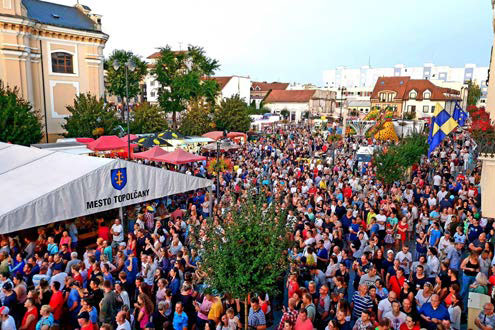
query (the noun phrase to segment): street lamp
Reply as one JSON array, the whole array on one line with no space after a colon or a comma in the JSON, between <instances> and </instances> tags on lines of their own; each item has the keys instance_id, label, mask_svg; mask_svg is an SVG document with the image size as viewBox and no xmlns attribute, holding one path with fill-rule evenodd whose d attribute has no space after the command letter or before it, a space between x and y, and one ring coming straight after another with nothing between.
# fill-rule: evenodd
<instances>
[{"instance_id":1,"label":"street lamp","mask_svg":"<svg viewBox=\"0 0 495 330\"><path fill-rule=\"evenodd\" d=\"M343 103L343 101L344 97L343 99L344 94L342 94L346 91L346 87L342 86L337 89L339 90L341 95L340 102L340 112L339 117L341 121L342 119Z\"/></svg>"},{"instance_id":2,"label":"street lamp","mask_svg":"<svg viewBox=\"0 0 495 330\"><path fill-rule=\"evenodd\" d=\"M219 203L220 197L220 176L219 159L220 149L220 145L223 141L223 140L227 138L227 132L228 131L224 130L222 139L218 139L216 142L216 164L217 168L216 175L217 182L216 189L216 193L217 203Z\"/></svg>"},{"instance_id":3,"label":"street lamp","mask_svg":"<svg viewBox=\"0 0 495 330\"><path fill-rule=\"evenodd\" d=\"M131 160L130 141L130 116L129 103L128 80L128 71L129 71L133 72L136 68L136 66L130 57L127 62L122 65L117 59L114 60L113 65L114 70L117 71L122 67L124 67L125 71L126 89L126 99L125 104L127 108L127 133L128 153L128 158L129 162Z\"/></svg>"}]
</instances>

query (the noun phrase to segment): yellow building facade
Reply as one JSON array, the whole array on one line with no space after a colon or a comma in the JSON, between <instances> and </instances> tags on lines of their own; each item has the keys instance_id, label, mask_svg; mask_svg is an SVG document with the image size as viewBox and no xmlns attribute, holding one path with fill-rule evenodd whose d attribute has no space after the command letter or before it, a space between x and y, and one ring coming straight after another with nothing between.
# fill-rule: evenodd
<instances>
[{"instance_id":1,"label":"yellow building facade","mask_svg":"<svg viewBox=\"0 0 495 330\"><path fill-rule=\"evenodd\" d=\"M68 114L66 106L72 104L75 96L81 93L90 93L100 96L104 96L104 83L103 52L108 36L101 31L101 16L92 13L88 7L78 4L73 7L65 6L37 0L0 0L0 79L6 85L17 88L20 96L31 103L34 109L42 115L42 122L45 136L44 140L52 142L64 132L61 126Z\"/></svg>"}]
</instances>

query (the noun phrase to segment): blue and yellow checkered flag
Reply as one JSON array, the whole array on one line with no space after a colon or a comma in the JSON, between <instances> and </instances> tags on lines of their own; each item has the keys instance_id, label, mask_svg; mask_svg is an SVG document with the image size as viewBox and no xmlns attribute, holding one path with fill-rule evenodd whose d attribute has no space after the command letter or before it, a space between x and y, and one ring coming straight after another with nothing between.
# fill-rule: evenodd
<instances>
[{"instance_id":1,"label":"blue and yellow checkered flag","mask_svg":"<svg viewBox=\"0 0 495 330\"><path fill-rule=\"evenodd\" d=\"M435 112L432 118L430 126L430 132L428 138L429 147L428 156L429 157L435 148L454 130L455 130L458 125L458 122L452 118L448 112L438 103L437 103L435 107Z\"/></svg>"}]
</instances>

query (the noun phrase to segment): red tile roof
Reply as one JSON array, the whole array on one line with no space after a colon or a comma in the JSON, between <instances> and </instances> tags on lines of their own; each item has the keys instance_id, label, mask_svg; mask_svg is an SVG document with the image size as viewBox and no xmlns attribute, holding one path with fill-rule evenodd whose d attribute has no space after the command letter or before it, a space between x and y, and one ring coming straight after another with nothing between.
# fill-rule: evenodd
<instances>
[{"instance_id":1,"label":"red tile roof","mask_svg":"<svg viewBox=\"0 0 495 330\"><path fill-rule=\"evenodd\" d=\"M414 90L417 92L416 100L423 100L423 93L428 89L431 93L430 100L434 100L441 101L454 99L455 97L450 96L446 96L445 93L450 94L455 94L460 96L460 92L452 89L447 88L443 88L435 85L430 81L425 79L421 79L417 80L410 80L407 85L404 96L404 99L409 99L410 92Z\"/></svg>"},{"instance_id":2,"label":"red tile roof","mask_svg":"<svg viewBox=\"0 0 495 330\"><path fill-rule=\"evenodd\" d=\"M227 84L230 80L231 80L232 76L218 76L216 77L205 77L201 79L206 80L216 80L216 81L218 84L220 89L222 90Z\"/></svg>"},{"instance_id":3,"label":"red tile roof","mask_svg":"<svg viewBox=\"0 0 495 330\"><path fill-rule=\"evenodd\" d=\"M280 90L286 90L289 85L289 83L285 83L275 82L269 83L265 82L252 82L251 85L251 90L256 91L261 91ZM256 88L259 87L259 90Z\"/></svg>"},{"instance_id":4,"label":"red tile roof","mask_svg":"<svg viewBox=\"0 0 495 330\"><path fill-rule=\"evenodd\" d=\"M410 79L410 77L404 77L401 76L397 77L380 77L376 83L371 96L371 99L379 99L379 93L383 91L395 91L397 94L394 100L408 100L410 92L414 89L417 93L416 100L423 100L423 93L428 89L431 93L430 100L439 101L455 99L457 98L446 94L451 94L460 95L459 91L447 88L443 88L435 85L430 81L426 79Z\"/></svg>"},{"instance_id":5,"label":"red tile roof","mask_svg":"<svg viewBox=\"0 0 495 330\"><path fill-rule=\"evenodd\" d=\"M265 103L275 103L279 102L296 103L301 103L308 102L313 96L317 90L272 90L265 100Z\"/></svg>"},{"instance_id":6,"label":"red tile roof","mask_svg":"<svg viewBox=\"0 0 495 330\"><path fill-rule=\"evenodd\" d=\"M373 99L379 99L378 93L384 91L392 91L397 92L396 99L403 99L405 88L406 90L406 85L410 78L405 76L404 77L400 76L401 77L382 77L378 78L370 98Z\"/></svg>"}]
</instances>

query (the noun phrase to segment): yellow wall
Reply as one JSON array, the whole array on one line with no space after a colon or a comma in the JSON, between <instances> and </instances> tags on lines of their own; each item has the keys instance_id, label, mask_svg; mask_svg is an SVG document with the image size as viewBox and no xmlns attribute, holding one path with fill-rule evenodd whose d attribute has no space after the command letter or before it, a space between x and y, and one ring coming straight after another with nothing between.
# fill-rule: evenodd
<instances>
[{"instance_id":1,"label":"yellow wall","mask_svg":"<svg viewBox=\"0 0 495 330\"><path fill-rule=\"evenodd\" d=\"M47 26L24 19L3 15L26 14L20 6L20 0L11 0L11 9L2 7L10 1L0 0L0 79L7 85L18 88L19 94L33 105L33 109L46 117L49 140L53 141L64 132L61 126L65 121L63 117L67 115L66 105L73 104L74 97L79 93L91 93L102 97L104 92L103 77L103 49L108 37L102 33L96 33ZM51 52L64 51L73 54L74 74L53 73L51 69Z\"/></svg>"}]
</instances>

